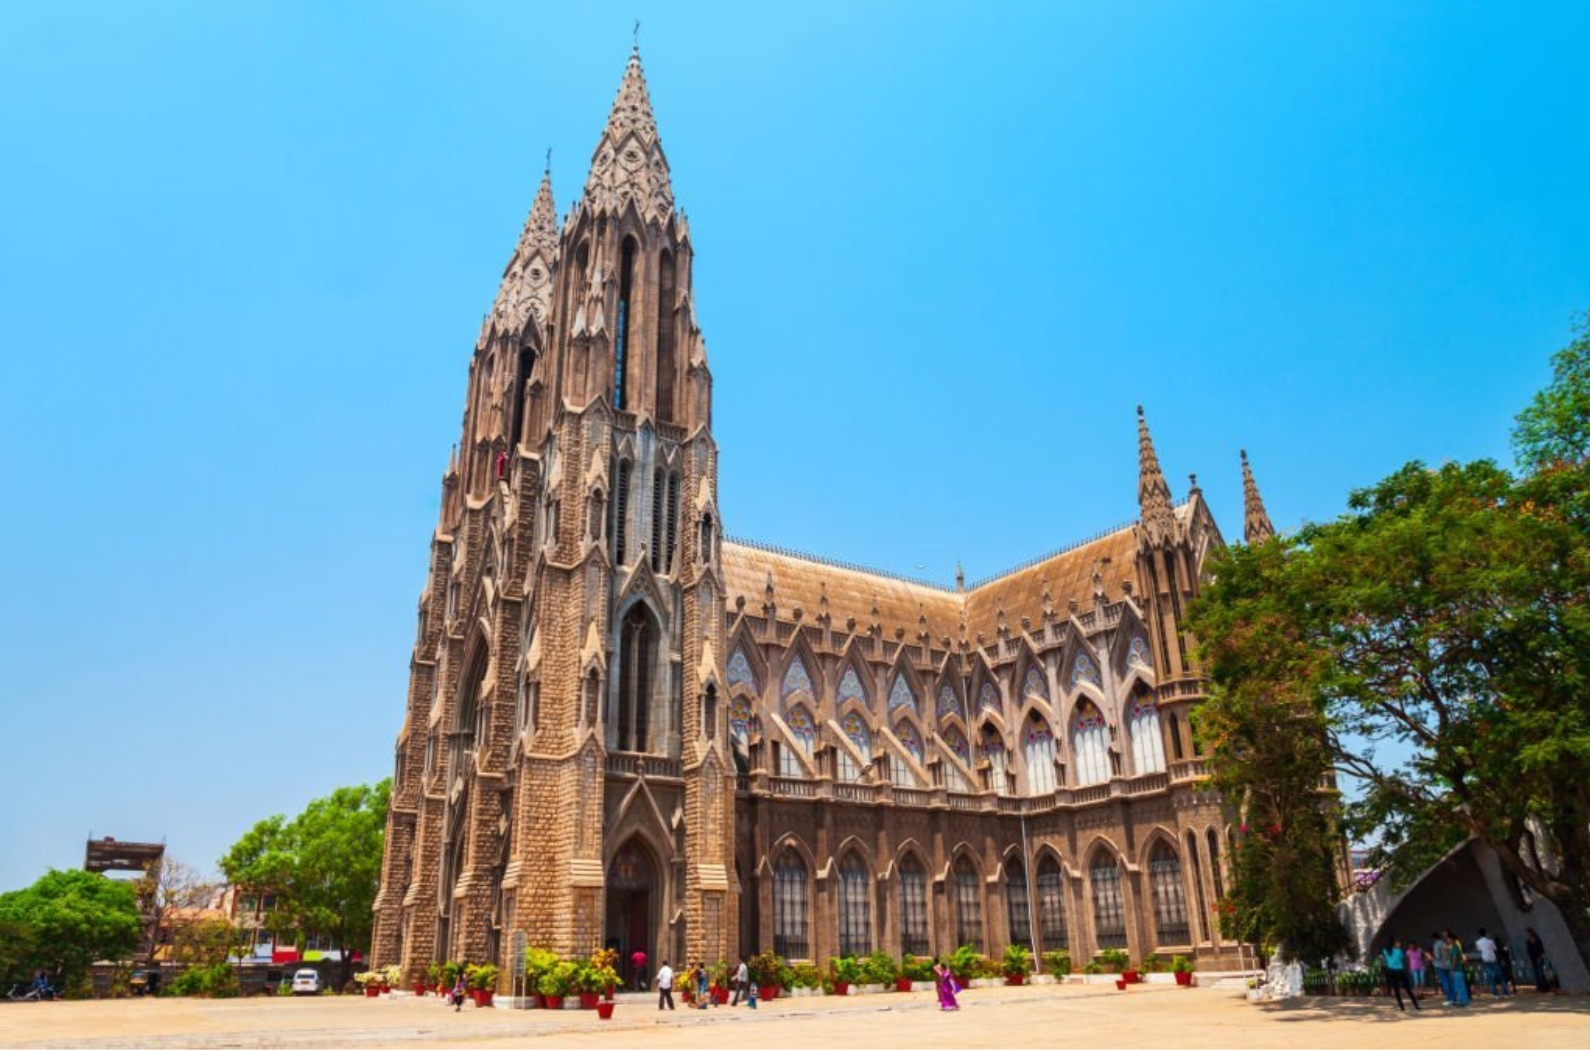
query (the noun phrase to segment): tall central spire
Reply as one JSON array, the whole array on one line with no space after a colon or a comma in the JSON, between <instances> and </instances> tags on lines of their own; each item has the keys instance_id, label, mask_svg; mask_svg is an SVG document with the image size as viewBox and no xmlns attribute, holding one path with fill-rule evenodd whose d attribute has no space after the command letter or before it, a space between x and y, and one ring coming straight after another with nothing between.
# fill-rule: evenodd
<instances>
[{"instance_id":1,"label":"tall central spire","mask_svg":"<svg viewBox=\"0 0 1590 1050\"><path fill-rule=\"evenodd\" d=\"M1140 467L1139 487L1140 521L1145 540L1152 545L1162 545L1175 539L1175 518L1169 488L1159 465L1142 407L1137 406Z\"/></svg>"},{"instance_id":2,"label":"tall central spire","mask_svg":"<svg viewBox=\"0 0 1590 1050\"><path fill-rule=\"evenodd\" d=\"M619 213L633 201L642 220L666 223L674 208L668 165L661 146L637 47L630 55L613 107L595 150L585 188L586 205L599 212Z\"/></svg>"},{"instance_id":3,"label":"tall central spire","mask_svg":"<svg viewBox=\"0 0 1590 1050\"><path fill-rule=\"evenodd\" d=\"M1275 531L1265 508L1250 466L1245 450L1240 450L1244 496L1244 541L1250 545L1262 543L1274 537Z\"/></svg>"}]
</instances>

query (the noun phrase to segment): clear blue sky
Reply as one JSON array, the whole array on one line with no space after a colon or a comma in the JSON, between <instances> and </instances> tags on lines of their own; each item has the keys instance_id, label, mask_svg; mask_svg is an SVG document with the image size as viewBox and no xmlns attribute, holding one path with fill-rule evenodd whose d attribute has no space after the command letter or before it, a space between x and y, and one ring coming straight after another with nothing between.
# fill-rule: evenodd
<instances>
[{"instance_id":1,"label":"clear blue sky","mask_svg":"<svg viewBox=\"0 0 1590 1050\"><path fill-rule=\"evenodd\" d=\"M441 473L457 433L468 357L551 147L559 212L571 205L621 76L635 15L657 117L697 248L696 295L715 373L722 504L731 533L948 581L959 558L974 579L1135 515L1134 404L1143 403L1177 495L1195 470L1229 537L1241 531L1238 447L1247 447L1278 526L1334 516L1348 493L1411 459L1506 457L1508 428L1590 298L1590 91L1583 74L1590 5L1429 3L753 4L15 3L0 5L0 348L0 435L14 467L0 536L10 564L1 624L8 802L0 811L0 889L27 884L47 865L80 865L87 834L167 840L174 854L205 868L254 820L389 771Z\"/></svg>"}]
</instances>

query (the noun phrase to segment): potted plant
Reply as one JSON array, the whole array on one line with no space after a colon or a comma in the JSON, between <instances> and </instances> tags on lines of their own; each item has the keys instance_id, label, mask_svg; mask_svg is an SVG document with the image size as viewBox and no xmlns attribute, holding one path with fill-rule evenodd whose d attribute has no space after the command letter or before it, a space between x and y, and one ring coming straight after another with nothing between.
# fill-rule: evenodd
<instances>
[{"instance_id":1,"label":"potted plant","mask_svg":"<svg viewBox=\"0 0 1590 1050\"><path fill-rule=\"evenodd\" d=\"M710 989L715 1003L721 1006L727 1004L730 994L730 986L733 972L733 968L728 961L720 959L711 966L709 970L711 984Z\"/></svg>"},{"instance_id":2,"label":"potted plant","mask_svg":"<svg viewBox=\"0 0 1590 1050\"><path fill-rule=\"evenodd\" d=\"M354 981L363 989L365 996L373 998L379 996L381 989L381 983L384 975L379 971L372 970L359 973L354 975Z\"/></svg>"},{"instance_id":3,"label":"potted plant","mask_svg":"<svg viewBox=\"0 0 1590 1050\"><path fill-rule=\"evenodd\" d=\"M849 988L852 984L860 984L862 979L862 966L852 955L829 959L835 995L842 996L848 994Z\"/></svg>"},{"instance_id":4,"label":"potted plant","mask_svg":"<svg viewBox=\"0 0 1590 1050\"><path fill-rule=\"evenodd\" d=\"M1098 953L1098 960L1106 972L1117 974L1124 974L1128 967L1130 961L1128 953L1121 949L1112 948L1103 950Z\"/></svg>"},{"instance_id":5,"label":"potted plant","mask_svg":"<svg viewBox=\"0 0 1590 1050\"><path fill-rule=\"evenodd\" d=\"M385 967L380 971L382 975L382 993L389 993L392 989L401 987L402 981L402 966L394 964Z\"/></svg>"},{"instance_id":6,"label":"potted plant","mask_svg":"<svg viewBox=\"0 0 1590 1050\"><path fill-rule=\"evenodd\" d=\"M927 956L905 956L902 960L902 980L906 982L905 986L901 990L910 990L911 983L918 982L931 982L934 978L933 968L934 960Z\"/></svg>"},{"instance_id":7,"label":"potted plant","mask_svg":"<svg viewBox=\"0 0 1590 1050\"><path fill-rule=\"evenodd\" d=\"M546 1009L562 1009L564 1000L572 988L574 976L577 968L573 963L559 961L541 976L537 985L537 990L545 999Z\"/></svg>"},{"instance_id":8,"label":"potted plant","mask_svg":"<svg viewBox=\"0 0 1590 1050\"><path fill-rule=\"evenodd\" d=\"M1171 967L1177 985L1184 987L1191 987L1193 978L1194 968L1193 961L1186 956L1178 954L1172 958Z\"/></svg>"},{"instance_id":9,"label":"potted plant","mask_svg":"<svg viewBox=\"0 0 1590 1050\"><path fill-rule=\"evenodd\" d=\"M862 983L868 986L879 985L881 990L895 984L899 974L899 970L892 956L880 950L875 950L861 963Z\"/></svg>"},{"instance_id":10,"label":"potted plant","mask_svg":"<svg viewBox=\"0 0 1590 1050\"><path fill-rule=\"evenodd\" d=\"M750 979L757 984L760 998L765 1002L776 998L783 981L782 973L785 968L783 959L770 949L753 956L749 963Z\"/></svg>"},{"instance_id":11,"label":"potted plant","mask_svg":"<svg viewBox=\"0 0 1590 1050\"><path fill-rule=\"evenodd\" d=\"M981 975L980 956L970 945L963 945L951 952L946 961L947 967L963 987L971 987L971 980Z\"/></svg>"},{"instance_id":12,"label":"potted plant","mask_svg":"<svg viewBox=\"0 0 1590 1050\"><path fill-rule=\"evenodd\" d=\"M459 976L464 969L464 964L456 961L447 961L441 964L441 976L442 980L438 987L438 994L444 997L449 995Z\"/></svg>"},{"instance_id":13,"label":"potted plant","mask_svg":"<svg viewBox=\"0 0 1590 1050\"><path fill-rule=\"evenodd\" d=\"M1020 986L1032 972L1033 964L1033 953L1021 944L1010 944L1005 950L1002 962L1002 971L1008 985Z\"/></svg>"},{"instance_id":14,"label":"potted plant","mask_svg":"<svg viewBox=\"0 0 1590 1050\"><path fill-rule=\"evenodd\" d=\"M467 966L464 973L470 995L478 1006L485 1007L491 1005L500 968L490 963Z\"/></svg>"},{"instance_id":15,"label":"potted plant","mask_svg":"<svg viewBox=\"0 0 1590 1050\"><path fill-rule=\"evenodd\" d=\"M435 990L438 995L446 995L446 990L443 986L443 964L439 961L433 961L428 966L426 972L427 987Z\"/></svg>"},{"instance_id":16,"label":"potted plant","mask_svg":"<svg viewBox=\"0 0 1590 1050\"><path fill-rule=\"evenodd\" d=\"M527 989L536 998L538 1006L545 1007L544 997L539 990L539 980L560 962L556 954L548 950L532 946L525 949L524 974Z\"/></svg>"},{"instance_id":17,"label":"potted plant","mask_svg":"<svg viewBox=\"0 0 1590 1050\"><path fill-rule=\"evenodd\" d=\"M604 996L609 995L619 982L619 976L613 964L616 960L616 950L598 950L591 955L586 963L577 967L574 976L574 986L579 995L581 1009L595 1009Z\"/></svg>"},{"instance_id":18,"label":"potted plant","mask_svg":"<svg viewBox=\"0 0 1590 1050\"><path fill-rule=\"evenodd\" d=\"M1045 971L1054 977L1057 981L1061 979L1072 971L1072 961L1069 951L1063 950L1051 950L1043 953L1042 958Z\"/></svg>"}]
</instances>

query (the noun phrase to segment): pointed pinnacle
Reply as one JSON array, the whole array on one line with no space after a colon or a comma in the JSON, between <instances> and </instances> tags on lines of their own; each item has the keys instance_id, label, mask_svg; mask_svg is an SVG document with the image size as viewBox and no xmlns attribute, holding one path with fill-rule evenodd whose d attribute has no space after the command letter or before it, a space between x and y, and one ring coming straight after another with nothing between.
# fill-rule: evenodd
<instances>
[{"instance_id":1,"label":"pointed pinnacle","mask_svg":"<svg viewBox=\"0 0 1590 1050\"><path fill-rule=\"evenodd\" d=\"M1249 463L1245 450L1240 450L1244 497L1244 541L1250 545L1262 543L1274 537L1275 531L1267 513Z\"/></svg>"},{"instance_id":2,"label":"pointed pinnacle","mask_svg":"<svg viewBox=\"0 0 1590 1050\"><path fill-rule=\"evenodd\" d=\"M1137 407L1139 446L1139 489L1140 521L1145 537L1150 544L1159 544L1171 541L1175 534L1175 518L1169 488L1161 470L1148 428L1142 406Z\"/></svg>"}]
</instances>

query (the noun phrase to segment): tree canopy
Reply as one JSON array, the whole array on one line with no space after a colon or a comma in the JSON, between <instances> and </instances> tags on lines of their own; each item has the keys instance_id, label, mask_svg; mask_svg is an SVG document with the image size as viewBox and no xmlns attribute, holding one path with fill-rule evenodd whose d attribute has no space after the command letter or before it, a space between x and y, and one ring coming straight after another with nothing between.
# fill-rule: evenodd
<instances>
[{"instance_id":1,"label":"tree canopy","mask_svg":"<svg viewBox=\"0 0 1590 1050\"><path fill-rule=\"evenodd\" d=\"M44 970L61 983L72 987L85 977L91 964L100 959L119 960L130 956L137 947L142 924L134 884L81 870L51 870L26 889L0 894L0 941L6 942L0 958L9 972L5 976L12 980L31 970Z\"/></svg>"},{"instance_id":2,"label":"tree canopy","mask_svg":"<svg viewBox=\"0 0 1590 1050\"><path fill-rule=\"evenodd\" d=\"M377 784L338 788L330 796L311 801L302 813L290 820L279 814L256 823L221 859L220 867L232 883L273 892L278 904L267 920L273 933L316 933L328 936L342 951L345 965L353 950L368 950L372 929L372 909L379 882L390 787L389 778Z\"/></svg>"},{"instance_id":3,"label":"tree canopy","mask_svg":"<svg viewBox=\"0 0 1590 1050\"><path fill-rule=\"evenodd\" d=\"M1380 858L1397 878L1410 879L1458 843L1474 836L1492 848L1522 885L1559 906L1585 957L1590 960L1590 541L1590 468L1590 321L1588 316L1575 341L1554 358L1554 380L1519 417L1515 438L1520 474L1486 460L1431 468L1416 462L1350 497L1345 515L1254 548L1235 547L1217 555L1191 621L1215 689L1199 717L1218 785L1261 812L1290 776L1334 770L1355 777L1365 790L1344 809L1348 830L1379 841ZM1256 929L1274 935L1273 894L1229 902ZM1319 844L1299 840L1280 847L1315 853ZM1276 731L1277 720L1299 727L1293 735Z\"/></svg>"}]
</instances>

